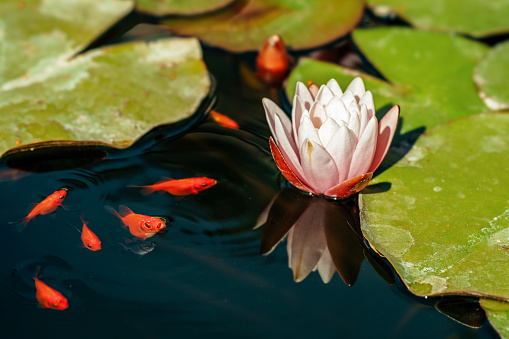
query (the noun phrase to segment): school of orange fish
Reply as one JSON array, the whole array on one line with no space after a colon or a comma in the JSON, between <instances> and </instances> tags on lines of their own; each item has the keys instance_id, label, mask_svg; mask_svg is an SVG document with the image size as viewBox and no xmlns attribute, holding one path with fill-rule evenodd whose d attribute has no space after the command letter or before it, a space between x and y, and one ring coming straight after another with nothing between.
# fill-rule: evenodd
<instances>
[{"instance_id":1,"label":"school of orange fish","mask_svg":"<svg viewBox=\"0 0 509 339\"><path fill-rule=\"evenodd\" d=\"M166 227L165 223L161 218L135 213L126 206L121 205L119 211L107 206L107 209L121 220L125 228L135 237L141 240L144 240L155 235ZM156 191L165 191L173 195L182 196L196 194L217 184L216 180L205 177L193 177L195 178L173 179L164 180L152 185L142 186L130 186L142 188L143 194L149 194ZM47 308L57 310L64 310L68 308L68 300L62 293L47 285L39 279L39 274L41 267L39 266L34 278L36 290L36 298L41 308ZM45 215L54 212L61 206L68 192L67 188L61 188L53 193L42 201L34 206L27 216L15 222L25 228L30 221L40 215ZM83 224L81 231L77 229L81 234L81 239L83 247L92 251L97 251L101 250L101 241L97 235L88 227L88 222L79 216ZM137 252L141 254L149 252L153 249L154 242L152 245L146 245L145 252ZM121 244L125 249L128 246Z\"/></svg>"}]
</instances>

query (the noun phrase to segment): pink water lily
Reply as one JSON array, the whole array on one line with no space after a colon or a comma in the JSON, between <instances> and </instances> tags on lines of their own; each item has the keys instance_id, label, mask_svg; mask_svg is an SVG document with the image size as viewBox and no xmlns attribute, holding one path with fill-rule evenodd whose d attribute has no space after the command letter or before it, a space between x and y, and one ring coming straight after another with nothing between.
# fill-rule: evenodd
<instances>
[{"instance_id":1,"label":"pink water lily","mask_svg":"<svg viewBox=\"0 0 509 339\"><path fill-rule=\"evenodd\" d=\"M298 81L293 103L292 120L270 99L264 98L263 103L268 121L273 137L270 138L270 148L276 164L286 179L297 188L314 194L337 198L345 198L363 189L368 183L387 153L393 138L399 118L399 105L390 108L379 124L376 117L372 93L365 90L362 78L356 77L343 92L334 78L319 88L313 84L308 88L302 83Z\"/></svg>"}]
</instances>

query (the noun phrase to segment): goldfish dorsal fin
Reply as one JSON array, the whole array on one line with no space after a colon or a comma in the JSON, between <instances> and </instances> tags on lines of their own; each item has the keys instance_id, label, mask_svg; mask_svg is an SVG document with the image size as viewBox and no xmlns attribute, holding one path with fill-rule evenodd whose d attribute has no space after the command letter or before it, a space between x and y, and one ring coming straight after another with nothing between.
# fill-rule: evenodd
<instances>
[{"instance_id":1,"label":"goldfish dorsal fin","mask_svg":"<svg viewBox=\"0 0 509 339\"><path fill-rule=\"evenodd\" d=\"M133 211L128 208L128 207L124 205L120 205L119 208L119 213L122 218L126 217L126 216L134 213Z\"/></svg>"}]
</instances>

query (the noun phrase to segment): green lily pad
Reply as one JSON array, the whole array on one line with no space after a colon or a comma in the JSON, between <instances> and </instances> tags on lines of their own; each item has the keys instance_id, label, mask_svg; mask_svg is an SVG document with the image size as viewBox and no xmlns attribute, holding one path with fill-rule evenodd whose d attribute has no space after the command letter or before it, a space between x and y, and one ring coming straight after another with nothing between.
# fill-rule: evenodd
<instances>
[{"instance_id":1,"label":"green lily pad","mask_svg":"<svg viewBox=\"0 0 509 339\"><path fill-rule=\"evenodd\" d=\"M509 150L509 136L506 132L509 127L509 116L502 114L483 114L455 120L428 131L420 137L407 155L399 162L373 179L373 183L389 183L391 187L386 192L373 194L361 194L360 201L362 230L372 247L388 259L411 291L419 296L449 294L458 294L493 297L509 301L509 285L506 280L509 269L509 196L506 188L508 184L509 158L505 156ZM398 152L398 148L389 151Z\"/></svg>"},{"instance_id":2,"label":"green lily pad","mask_svg":"<svg viewBox=\"0 0 509 339\"><path fill-rule=\"evenodd\" d=\"M502 301L495 300L491 299L481 299L481 305L487 313L488 319L491 324L502 338L509 338L509 303Z\"/></svg>"},{"instance_id":3,"label":"green lily pad","mask_svg":"<svg viewBox=\"0 0 509 339\"><path fill-rule=\"evenodd\" d=\"M73 58L71 56L86 45L90 40L130 10L130 4L126 5L124 1L56 0L46 0L36 6L32 3L19 7L11 5L12 1L1 3L1 13L16 13L2 16L0 20L0 43L3 49L0 70L0 154L13 147L38 141L55 140L93 141L97 143L106 143L119 147L125 147L155 126L176 121L190 116L209 91L210 81L206 68L201 58L201 50L197 39L180 39L160 40L149 44L142 42L108 47L88 52ZM102 21L97 21L84 27L80 18L89 14L94 17L103 17ZM64 9L65 19L57 20ZM114 5L118 5L116 12L110 9ZM87 38L80 36L81 29ZM71 3L75 11L69 11ZM101 12L104 7L107 15ZM11 17L18 18L12 22Z\"/></svg>"},{"instance_id":4,"label":"green lily pad","mask_svg":"<svg viewBox=\"0 0 509 339\"><path fill-rule=\"evenodd\" d=\"M173 18L161 22L176 34L197 36L206 44L237 52L251 51L260 49L266 39L273 34L279 34L287 46L294 50L314 48L335 40L349 33L357 24L362 16L364 8L364 0L357 0L334 2L327 0L309 1L287 0L246 0L237 3L223 10L198 18Z\"/></svg>"},{"instance_id":5,"label":"green lily pad","mask_svg":"<svg viewBox=\"0 0 509 339\"><path fill-rule=\"evenodd\" d=\"M28 1L0 0L0 46L2 46L2 57L0 61L0 84L4 88L7 82L16 80L23 81L24 77L33 77L38 73L43 73L61 60L66 60L88 45L93 40L109 27L129 13L133 7L133 3L129 1L115 0L32 0Z\"/></svg>"},{"instance_id":6,"label":"green lily pad","mask_svg":"<svg viewBox=\"0 0 509 339\"><path fill-rule=\"evenodd\" d=\"M488 107L493 110L505 110L509 109L509 92L507 89L507 80L509 77L509 42L505 42L498 45L489 51L483 59L481 59L476 68L474 74L474 80L478 87L480 95L483 99Z\"/></svg>"},{"instance_id":7,"label":"green lily pad","mask_svg":"<svg viewBox=\"0 0 509 339\"><path fill-rule=\"evenodd\" d=\"M178 0L135 0L137 10L158 16L171 15L175 14L180 15L192 15L201 14L220 9L234 2L236 0L188 0L184 1Z\"/></svg>"},{"instance_id":8,"label":"green lily pad","mask_svg":"<svg viewBox=\"0 0 509 339\"><path fill-rule=\"evenodd\" d=\"M353 77L360 76L364 79L366 88L373 93L376 110L385 107L389 108L396 104L401 105L401 115L404 121L401 132L406 132L420 127L431 128L452 119L488 111L478 94L472 78L473 69L477 60L485 54L488 48L483 45L461 37L438 33L417 31L404 28L381 28L366 30L356 30L353 34L355 41L366 56L390 82L381 81L373 77L335 65L302 58L288 79L287 90L289 98L293 98L296 82L312 80L318 85L326 83L330 78L336 78L344 90Z\"/></svg>"},{"instance_id":9,"label":"green lily pad","mask_svg":"<svg viewBox=\"0 0 509 339\"><path fill-rule=\"evenodd\" d=\"M437 0L419 1L397 0L368 0L368 4L373 10L375 14L384 16L390 13L395 13L402 18L410 23L415 27L420 29L441 31L448 32L458 32L478 37L509 32L509 22L507 18L509 15L509 2L505 1L498 1L470 0L466 2L461 0Z\"/></svg>"}]
</instances>

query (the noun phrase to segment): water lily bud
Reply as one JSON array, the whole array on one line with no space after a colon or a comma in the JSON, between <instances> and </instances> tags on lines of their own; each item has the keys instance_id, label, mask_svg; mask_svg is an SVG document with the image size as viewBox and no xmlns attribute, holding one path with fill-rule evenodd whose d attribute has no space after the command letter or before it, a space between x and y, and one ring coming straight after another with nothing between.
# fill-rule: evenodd
<instances>
[{"instance_id":1,"label":"water lily bud","mask_svg":"<svg viewBox=\"0 0 509 339\"><path fill-rule=\"evenodd\" d=\"M286 75L290 64L288 55L285 47L281 39L278 35L271 35L264 43L256 59L256 71L259 78L269 84L275 84L281 82Z\"/></svg>"},{"instance_id":2,"label":"water lily bud","mask_svg":"<svg viewBox=\"0 0 509 339\"><path fill-rule=\"evenodd\" d=\"M388 151L398 123L400 110L398 104L391 108L379 123L376 118L373 97L370 91L366 91L362 79L357 76L349 85L343 93L336 80L332 79L318 90L311 84L309 88L301 82L297 83L296 93L293 100L292 120L272 101L266 98L263 101L267 119L273 136L270 140L270 148L277 166L288 181L297 188L317 195L321 194L334 198L345 198L363 189L369 182Z\"/></svg>"}]
</instances>

